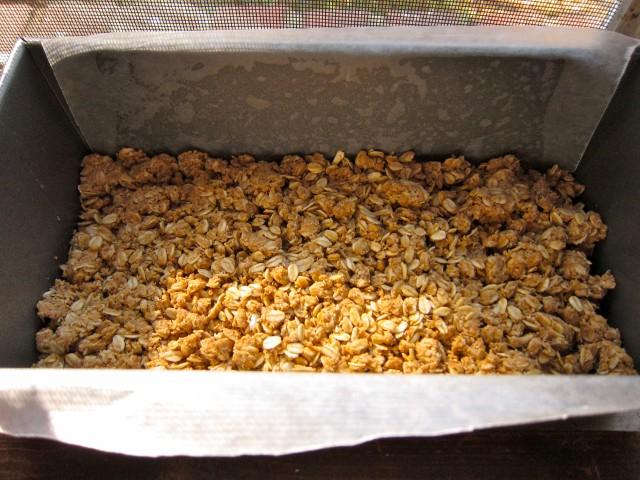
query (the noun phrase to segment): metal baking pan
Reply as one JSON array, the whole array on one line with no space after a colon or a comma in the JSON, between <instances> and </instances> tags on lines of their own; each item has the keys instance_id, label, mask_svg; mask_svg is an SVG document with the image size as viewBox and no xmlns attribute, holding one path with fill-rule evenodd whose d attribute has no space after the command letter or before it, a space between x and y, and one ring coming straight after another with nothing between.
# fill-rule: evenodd
<instances>
[{"instance_id":1,"label":"metal baking pan","mask_svg":"<svg viewBox=\"0 0 640 480\"><path fill-rule=\"evenodd\" d=\"M609 32L558 28L405 28L107 35L95 37L17 43L0 83L0 303L0 431L14 435L47 437L104 450L141 455L203 455L280 454L396 436L430 436L496 426L518 425L589 416L584 428L639 428L640 381L639 377L555 376L400 376L202 372L41 371L27 369L37 358L34 335L41 326L34 306L58 275L58 267L65 259L79 210L77 191L80 159L88 152L112 153L124 145L157 152L198 148L221 155L244 152L270 158L293 152L356 152L358 148L411 149L424 158L441 158L455 152L477 161L512 152L529 165L543 168L558 162L587 186L582 202L601 213L609 228L608 238L596 249L593 266L596 271L613 270L618 285L603 304L603 313L621 333L624 347L640 366L640 287L640 257L636 251L640 230L639 192L640 70L637 41Z\"/></svg>"}]
</instances>

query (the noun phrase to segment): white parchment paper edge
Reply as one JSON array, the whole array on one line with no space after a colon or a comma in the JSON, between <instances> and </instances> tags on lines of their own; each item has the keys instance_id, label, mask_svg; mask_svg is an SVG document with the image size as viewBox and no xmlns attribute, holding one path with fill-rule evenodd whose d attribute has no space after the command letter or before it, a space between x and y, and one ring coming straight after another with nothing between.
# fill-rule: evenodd
<instances>
[{"instance_id":1,"label":"white parchment paper edge","mask_svg":"<svg viewBox=\"0 0 640 480\"><path fill-rule=\"evenodd\" d=\"M347 374L304 374L247 372L91 371L0 369L0 431L11 435L43 437L111 452L152 457L170 455L210 456L233 456L249 454L279 455L323 448L358 444L372 439L390 437L434 436L497 426L514 425L640 409L640 377L458 376Z\"/></svg>"}]
</instances>

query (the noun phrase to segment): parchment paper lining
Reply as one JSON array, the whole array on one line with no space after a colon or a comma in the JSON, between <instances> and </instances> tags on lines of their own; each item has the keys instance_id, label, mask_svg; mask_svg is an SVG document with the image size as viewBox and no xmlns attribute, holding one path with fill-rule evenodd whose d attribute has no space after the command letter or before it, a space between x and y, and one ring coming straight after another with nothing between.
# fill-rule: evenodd
<instances>
[{"instance_id":1,"label":"parchment paper lining","mask_svg":"<svg viewBox=\"0 0 640 480\"><path fill-rule=\"evenodd\" d=\"M271 374L256 372L68 371L5 370L0 385L0 431L15 435L44 437L107 451L147 456L178 455L204 456L208 455L229 456L248 454L285 454L328 447L354 445L371 439L389 437L433 436L495 426L512 425L623 411L640 408L640 383L633 377L467 376L414 376L359 374Z\"/></svg>"},{"instance_id":2,"label":"parchment paper lining","mask_svg":"<svg viewBox=\"0 0 640 480\"><path fill-rule=\"evenodd\" d=\"M216 154L250 153L271 158L290 153L321 151L330 155L340 148L354 154L360 148L378 148L389 151L415 150L419 155L444 156L457 152L479 161L506 152L516 153L525 161L545 167L555 163L574 171L639 41L610 32L584 29L527 27L400 27L396 28L366 28L159 33L121 33L78 38L57 38L42 43L71 111L88 144L96 151L111 153L125 145L155 152L197 148Z\"/></svg>"},{"instance_id":3,"label":"parchment paper lining","mask_svg":"<svg viewBox=\"0 0 640 480\"><path fill-rule=\"evenodd\" d=\"M423 155L446 155L455 151L480 160L509 150L540 167L556 162L573 171L639 42L612 33L577 29L440 27L412 28L123 34L46 40L43 44L69 108L92 149L112 153L125 144L154 152L198 147L213 153L250 153L273 156L289 153L373 147L398 151L411 148ZM53 371L0 369L0 431L11 435L44 437L108 451L147 456L281 454L345 445L391 436L431 436L502 425L512 425L640 409L640 383L637 378L565 377L477 377L243 373L239 372Z\"/></svg>"}]
</instances>

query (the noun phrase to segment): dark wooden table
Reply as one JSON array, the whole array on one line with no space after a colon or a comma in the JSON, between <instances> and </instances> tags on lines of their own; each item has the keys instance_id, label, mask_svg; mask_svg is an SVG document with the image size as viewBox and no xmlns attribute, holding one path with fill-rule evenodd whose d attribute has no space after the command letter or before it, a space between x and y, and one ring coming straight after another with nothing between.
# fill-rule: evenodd
<instances>
[{"instance_id":1,"label":"dark wooden table","mask_svg":"<svg viewBox=\"0 0 640 480\"><path fill-rule=\"evenodd\" d=\"M0 479L156 479L161 480L201 479L335 479L339 478L358 479L475 479L640 479L640 432L512 430L487 431L434 438L381 440L350 448L338 448L279 457L200 458L172 457L153 459L111 454L40 439L21 439L0 435Z\"/></svg>"}]
</instances>

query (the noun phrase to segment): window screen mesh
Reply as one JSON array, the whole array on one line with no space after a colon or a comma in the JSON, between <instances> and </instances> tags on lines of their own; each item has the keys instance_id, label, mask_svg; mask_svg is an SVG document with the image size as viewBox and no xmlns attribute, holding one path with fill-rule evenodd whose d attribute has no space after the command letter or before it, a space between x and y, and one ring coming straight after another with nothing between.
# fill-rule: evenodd
<instances>
[{"instance_id":1,"label":"window screen mesh","mask_svg":"<svg viewBox=\"0 0 640 480\"><path fill-rule=\"evenodd\" d=\"M423 0L377 1L355 0L302 1L298 0L260 1L164 0L0 0L0 64L19 37L42 37L77 35L121 31L149 31L260 28L300 28L319 27L429 25L564 25L605 29L620 2L616 0L495 0L488 1L466 0Z\"/></svg>"}]
</instances>

